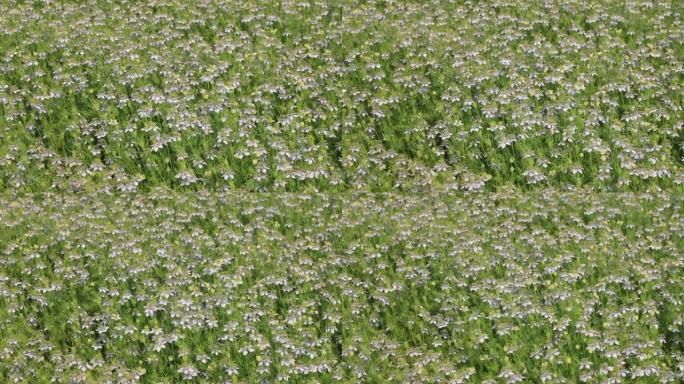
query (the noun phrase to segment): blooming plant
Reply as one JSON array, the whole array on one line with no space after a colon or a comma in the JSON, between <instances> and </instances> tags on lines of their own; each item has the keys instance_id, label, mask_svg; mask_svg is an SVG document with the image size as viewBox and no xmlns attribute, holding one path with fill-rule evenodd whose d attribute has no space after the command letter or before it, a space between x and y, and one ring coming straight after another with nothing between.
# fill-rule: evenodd
<instances>
[{"instance_id":1,"label":"blooming plant","mask_svg":"<svg viewBox=\"0 0 684 384\"><path fill-rule=\"evenodd\" d=\"M680 383L684 381L684 28L681 1L486 0L132 0L36 1L0 1L0 383L451 383Z\"/></svg>"}]
</instances>

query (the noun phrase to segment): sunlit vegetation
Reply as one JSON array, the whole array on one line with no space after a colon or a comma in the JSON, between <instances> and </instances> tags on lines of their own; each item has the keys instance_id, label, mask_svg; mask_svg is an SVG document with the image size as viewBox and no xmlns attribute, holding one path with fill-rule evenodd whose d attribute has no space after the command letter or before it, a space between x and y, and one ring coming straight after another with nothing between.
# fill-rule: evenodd
<instances>
[{"instance_id":1,"label":"sunlit vegetation","mask_svg":"<svg viewBox=\"0 0 684 384\"><path fill-rule=\"evenodd\" d=\"M684 379L684 28L681 1L550 1L372 0L0 1L0 383L128 384L215 383L550 383L681 383Z\"/></svg>"}]
</instances>

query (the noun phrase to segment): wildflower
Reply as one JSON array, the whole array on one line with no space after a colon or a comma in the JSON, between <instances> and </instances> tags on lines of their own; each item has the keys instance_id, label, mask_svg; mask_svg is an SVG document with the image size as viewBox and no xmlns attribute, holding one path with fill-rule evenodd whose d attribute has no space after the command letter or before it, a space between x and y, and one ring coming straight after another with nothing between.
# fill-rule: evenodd
<instances>
[{"instance_id":1,"label":"wildflower","mask_svg":"<svg viewBox=\"0 0 684 384\"><path fill-rule=\"evenodd\" d=\"M199 180L195 175L188 171L180 171L176 176L176 180L177 178L180 182L181 187L182 186L186 186L191 185L198 182Z\"/></svg>"},{"instance_id":2,"label":"wildflower","mask_svg":"<svg viewBox=\"0 0 684 384\"><path fill-rule=\"evenodd\" d=\"M182 375L183 380L192 380L199 375L199 371L194 367L190 365L185 365L180 368L179 368L177 372Z\"/></svg>"}]
</instances>

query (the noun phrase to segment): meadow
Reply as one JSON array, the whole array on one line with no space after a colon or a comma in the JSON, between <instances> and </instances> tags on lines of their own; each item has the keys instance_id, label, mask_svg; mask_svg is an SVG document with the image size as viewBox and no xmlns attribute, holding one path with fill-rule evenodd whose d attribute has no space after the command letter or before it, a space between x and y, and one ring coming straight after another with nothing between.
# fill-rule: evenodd
<instances>
[{"instance_id":1,"label":"meadow","mask_svg":"<svg viewBox=\"0 0 684 384\"><path fill-rule=\"evenodd\" d=\"M177 193L160 190L134 197L43 195L41 200L23 197L0 208L2 253L0 285L0 371L6 382L130 383L223 382L513 383L520 382L562 383L680 383L684 356L684 196L580 193L504 194L457 197L424 194L411 196L362 194L311 197L300 194L267 194Z\"/></svg>"},{"instance_id":2,"label":"meadow","mask_svg":"<svg viewBox=\"0 0 684 384\"><path fill-rule=\"evenodd\" d=\"M684 377L684 6L681 1L271 0L134 0L37 1L0 0L0 383L130 384L211 383L681 383Z\"/></svg>"},{"instance_id":3,"label":"meadow","mask_svg":"<svg viewBox=\"0 0 684 384\"><path fill-rule=\"evenodd\" d=\"M0 24L0 123L2 127L0 188L29 192L47 191L146 190L158 185L190 189L311 192L356 189L386 192L440 190L497 190L510 185L527 190L542 186L581 187L607 191L645 191L652 187L680 187L684 183L682 117L684 71L681 2L552 2L370 1L300 2L268 1L128 2L124 1L54 2L5 2Z\"/></svg>"}]
</instances>

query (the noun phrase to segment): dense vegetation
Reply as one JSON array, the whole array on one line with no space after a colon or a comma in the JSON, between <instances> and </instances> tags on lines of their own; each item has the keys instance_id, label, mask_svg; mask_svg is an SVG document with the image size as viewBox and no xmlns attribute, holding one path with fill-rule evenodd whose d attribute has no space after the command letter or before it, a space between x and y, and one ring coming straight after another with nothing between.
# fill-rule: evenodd
<instances>
[{"instance_id":1,"label":"dense vegetation","mask_svg":"<svg viewBox=\"0 0 684 384\"><path fill-rule=\"evenodd\" d=\"M684 378L684 31L682 1L240 0L131 0L41 1L0 0L0 383L409 383L680 383Z\"/></svg>"},{"instance_id":2,"label":"dense vegetation","mask_svg":"<svg viewBox=\"0 0 684 384\"><path fill-rule=\"evenodd\" d=\"M128 191L163 185L178 188L245 189L255 191L328 191L355 188L378 191L471 190L499 190L507 184L522 188L545 186L592 188L598 190L645 190L652 186L668 187L684 184L682 88L684 73L682 2L674 1L465 2L461 1L204 1L125 2L119 1L5 3L0 22L0 127L1 188L21 191L118 189Z\"/></svg>"},{"instance_id":3,"label":"dense vegetation","mask_svg":"<svg viewBox=\"0 0 684 384\"><path fill-rule=\"evenodd\" d=\"M176 194L162 190L143 197L71 196L47 195L40 201L24 197L0 208L0 242L5 244L0 265L0 376L16 382L119 382L174 383L184 379L199 382L403 382L407 383L516 382L577 383L680 382L684 360L684 196L545 193L537 196L502 194L473 197L373 195L330 196L223 194Z\"/></svg>"}]
</instances>

